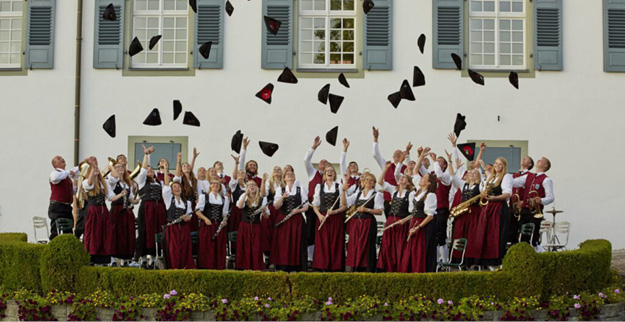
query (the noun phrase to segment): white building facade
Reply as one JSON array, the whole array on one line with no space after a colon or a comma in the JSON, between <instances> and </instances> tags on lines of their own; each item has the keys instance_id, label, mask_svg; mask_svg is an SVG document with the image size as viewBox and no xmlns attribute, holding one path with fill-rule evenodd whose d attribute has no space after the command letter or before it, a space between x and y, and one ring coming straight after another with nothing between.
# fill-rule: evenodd
<instances>
[{"instance_id":1,"label":"white building facade","mask_svg":"<svg viewBox=\"0 0 625 322\"><path fill-rule=\"evenodd\" d=\"M188 160L193 146L201 152L195 167L210 167L216 159L224 162L226 174L232 173L230 138L239 129L252 140L247 157L258 161L261 172L270 172L274 165L292 164L300 181L307 182L303 159L314 138L339 125L339 141L346 136L351 142L347 157L378 176L381 171L372 156L372 125L380 129L380 149L388 160L395 149L403 149L410 140L415 146L430 146L439 154L450 148L446 136L452 131L456 113L466 115L467 126L458 142L487 142L487 159L502 155L509 160L508 170L516 170L521 156L548 157L553 165L548 174L554 181L555 207L565 211L556 219L572 222L569 249L587 239L606 238L617 248L625 248L622 187L625 131L620 121L625 115L625 0L374 0L375 7L365 15L361 0L229 0L235 11L229 17L224 0L197 0L197 13L183 0L0 0L0 141L5 150L0 155L3 182L0 186L0 232L24 231L33 239L32 216L47 216L51 157L61 154L69 164L95 154L102 167L107 157L125 153L133 166L142 157L135 152L143 141L157 146L174 164L177 150ZM404 78L412 83L414 65L425 73L426 85L412 88L417 101L404 100L395 109L386 97L398 90ZM172 100L180 100L185 111L191 111L201 121L201 127L190 127L173 120ZM337 114L317 100L317 91L330 82L330 92L345 98ZM317 150L312 162L325 158L337 165L343 147L324 142ZM258 141L278 142L280 148L271 159L260 152ZM163 125L152 127L141 123L155 107L160 110ZM298 78L298 84L276 82L284 66L290 67ZM268 83L275 85L271 105L254 96ZM101 126L113 113L117 121L116 138L110 138ZM263 16L270 16L282 22L277 34L268 33ZM131 42L136 36L145 49L131 58L127 53ZM476 85L468 76L468 68L485 76L485 86ZM103 20L102 13L110 3L116 10L117 20ZM519 90L514 88L507 79L511 70L519 74ZM210 58L203 58L198 47L211 41ZM457 71L450 54L462 56L462 71ZM163 35L156 47L148 49L149 40L156 35ZM421 54L416 41L422 33L427 38ZM336 77L343 72L351 88L340 85Z\"/></svg>"}]
</instances>

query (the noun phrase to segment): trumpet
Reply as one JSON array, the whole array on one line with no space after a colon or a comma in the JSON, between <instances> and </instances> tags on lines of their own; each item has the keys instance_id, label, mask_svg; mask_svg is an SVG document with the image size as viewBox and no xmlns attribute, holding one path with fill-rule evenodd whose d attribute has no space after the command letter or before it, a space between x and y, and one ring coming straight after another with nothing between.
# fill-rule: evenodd
<instances>
[{"instance_id":1,"label":"trumpet","mask_svg":"<svg viewBox=\"0 0 625 322\"><path fill-rule=\"evenodd\" d=\"M108 157L108 161L109 161L106 168L101 171L103 173L103 177L105 177L110 173L109 166L114 167L116 164L117 163L116 160L110 157Z\"/></svg>"},{"instance_id":2,"label":"trumpet","mask_svg":"<svg viewBox=\"0 0 625 322\"><path fill-rule=\"evenodd\" d=\"M517 221L520 221L520 212L521 210L518 204L521 200L519 194L513 194L510 199L510 201L512 205L512 212L515 218L517 218Z\"/></svg>"},{"instance_id":3,"label":"trumpet","mask_svg":"<svg viewBox=\"0 0 625 322\"><path fill-rule=\"evenodd\" d=\"M529 209L531 214L532 214L535 219L540 219L544 218L544 216L541 210L541 205L536 203L534 200L535 197L539 197L537 191L533 190L531 190L528 194Z\"/></svg>"},{"instance_id":4,"label":"trumpet","mask_svg":"<svg viewBox=\"0 0 625 322\"><path fill-rule=\"evenodd\" d=\"M142 167L142 163L141 162L137 162L137 166L136 167L131 173L129 176L130 179L133 180L137 177L140 172L140 171Z\"/></svg>"},{"instance_id":5,"label":"trumpet","mask_svg":"<svg viewBox=\"0 0 625 322\"><path fill-rule=\"evenodd\" d=\"M90 167L89 163L86 161L80 161L78 168L79 166L80 177L81 177L85 178L88 171Z\"/></svg>"}]
</instances>

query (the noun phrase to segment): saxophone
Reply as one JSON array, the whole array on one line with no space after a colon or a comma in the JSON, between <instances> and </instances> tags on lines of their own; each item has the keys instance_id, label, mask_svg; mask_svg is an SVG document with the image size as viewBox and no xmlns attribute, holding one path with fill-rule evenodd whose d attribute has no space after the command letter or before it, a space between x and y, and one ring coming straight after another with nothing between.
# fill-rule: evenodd
<instances>
[{"instance_id":1,"label":"saxophone","mask_svg":"<svg viewBox=\"0 0 625 322\"><path fill-rule=\"evenodd\" d=\"M459 204L455 207L451 209L450 214L453 217L457 217L469 211L469 207L474 203L478 201L481 197L481 195L477 195Z\"/></svg>"}]
</instances>

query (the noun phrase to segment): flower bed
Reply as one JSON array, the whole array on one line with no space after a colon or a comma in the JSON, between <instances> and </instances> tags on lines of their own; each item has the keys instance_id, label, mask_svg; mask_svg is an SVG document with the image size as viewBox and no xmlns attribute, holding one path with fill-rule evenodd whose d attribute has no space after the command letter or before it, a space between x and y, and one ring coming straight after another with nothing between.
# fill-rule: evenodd
<instances>
[{"instance_id":1,"label":"flower bed","mask_svg":"<svg viewBox=\"0 0 625 322\"><path fill-rule=\"evenodd\" d=\"M44 297L24 290L13 292L0 292L0 316L7 320L21 320L118 321L154 320L160 321L205 320L225 321L272 320L292 321L301 320L342 321L373 320L396 320L403 321L426 320L441 320L464 321L475 320L496 321L541 320L625 320L625 297L620 288L612 287L597 293L568 294L550 297L542 302L536 297L501 300L494 297L483 297L473 296L456 301L419 295L393 302L382 301L376 297L363 296L339 302L330 297L323 302L310 297L296 300L277 300L270 297L248 297L240 299L212 298L197 293L179 294L175 289L165 294L148 294L137 297L114 296L105 291L98 291L85 296L53 290Z\"/></svg>"}]
</instances>

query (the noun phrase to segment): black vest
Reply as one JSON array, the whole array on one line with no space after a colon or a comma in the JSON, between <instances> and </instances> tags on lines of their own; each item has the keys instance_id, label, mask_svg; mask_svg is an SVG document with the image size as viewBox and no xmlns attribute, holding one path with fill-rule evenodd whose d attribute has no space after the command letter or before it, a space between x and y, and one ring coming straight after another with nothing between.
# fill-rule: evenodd
<instances>
[{"instance_id":1,"label":"black vest","mask_svg":"<svg viewBox=\"0 0 625 322\"><path fill-rule=\"evenodd\" d=\"M218 222L222 221L222 219L224 204L213 204L209 202L209 196L210 195L206 194L206 200L204 210L203 212L204 216L208 217L212 222ZM222 201L226 201L223 198L222 196Z\"/></svg>"},{"instance_id":2,"label":"black vest","mask_svg":"<svg viewBox=\"0 0 625 322\"><path fill-rule=\"evenodd\" d=\"M140 196L143 201L158 201L163 198L162 197L162 187L159 183L155 182L149 183L151 182L146 182L142 188L139 191Z\"/></svg>"},{"instance_id":3,"label":"black vest","mask_svg":"<svg viewBox=\"0 0 625 322\"><path fill-rule=\"evenodd\" d=\"M262 212L254 214L257 210L261 208L261 206L262 198L259 198L259 203L257 206L253 207L249 207L246 202L242 212L242 216L241 220L242 222L253 223L260 223L260 219L262 215Z\"/></svg>"},{"instance_id":4,"label":"black vest","mask_svg":"<svg viewBox=\"0 0 625 322\"><path fill-rule=\"evenodd\" d=\"M105 195L103 194L97 194L99 195L91 196L88 195L88 203L91 207L91 205L96 206L104 206L105 204Z\"/></svg>"},{"instance_id":5,"label":"black vest","mask_svg":"<svg viewBox=\"0 0 625 322\"><path fill-rule=\"evenodd\" d=\"M124 190L128 191L126 197L119 198L118 200L112 202L111 205L113 206L117 205L121 205L126 208L128 205L128 200L130 196L130 189L126 189L122 188L122 187L119 181L118 181L115 186L113 190L113 192L117 195L119 194Z\"/></svg>"},{"instance_id":6,"label":"black vest","mask_svg":"<svg viewBox=\"0 0 625 322\"><path fill-rule=\"evenodd\" d=\"M282 205L281 210L284 214L288 214L294 209L301 205L302 202L301 195L300 187L297 187L297 189L296 194L292 196L290 195L286 198L283 201Z\"/></svg>"},{"instance_id":7,"label":"black vest","mask_svg":"<svg viewBox=\"0 0 625 322\"><path fill-rule=\"evenodd\" d=\"M245 190L241 188L237 182L235 189L232 192L232 202L235 203L236 203L245 192Z\"/></svg>"},{"instance_id":8,"label":"black vest","mask_svg":"<svg viewBox=\"0 0 625 322\"><path fill-rule=\"evenodd\" d=\"M474 184L474 188L470 188L469 184L465 182L462 192L462 200L463 202L468 200L480 194L480 191L479 184Z\"/></svg>"},{"instance_id":9,"label":"black vest","mask_svg":"<svg viewBox=\"0 0 625 322\"><path fill-rule=\"evenodd\" d=\"M413 201L414 205L414 208L412 214L415 218L424 218L427 216L424 211L425 203L424 201L427 197L428 192L421 200L417 200L416 197Z\"/></svg>"},{"instance_id":10,"label":"black vest","mask_svg":"<svg viewBox=\"0 0 625 322\"><path fill-rule=\"evenodd\" d=\"M398 197L398 191L396 191L393 196L391 204L390 215L395 216L400 218L404 218L409 215L409 191L406 191L403 198Z\"/></svg>"},{"instance_id":11,"label":"black vest","mask_svg":"<svg viewBox=\"0 0 625 322\"><path fill-rule=\"evenodd\" d=\"M320 186L320 212L327 212L334 203L339 196L340 192L338 183L335 183L335 192L331 193L325 193L324 188L326 183L322 182ZM334 211L340 207L340 202L336 202L333 209Z\"/></svg>"},{"instance_id":12,"label":"black vest","mask_svg":"<svg viewBox=\"0 0 625 322\"><path fill-rule=\"evenodd\" d=\"M175 201L175 197L172 197L171 204L168 210L167 211L167 218L168 222L171 222L186 214L187 204L187 202L184 202L184 208L180 208L176 207Z\"/></svg>"},{"instance_id":13,"label":"black vest","mask_svg":"<svg viewBox=\"0 0 625 322\"><path fill-rule=\"evenodd\" d=\"M373 209L375 204L375 194L378 192L373 191L372 197L370 200L364 199L366 200L360 200L361 192L358 192L355 203L356 207L357 208L362 206L371 209ZM359 219L374 218L373 214L368 213L364 213L358 212L354 215L354 219Z\"/></svg>"}]
</instances>

